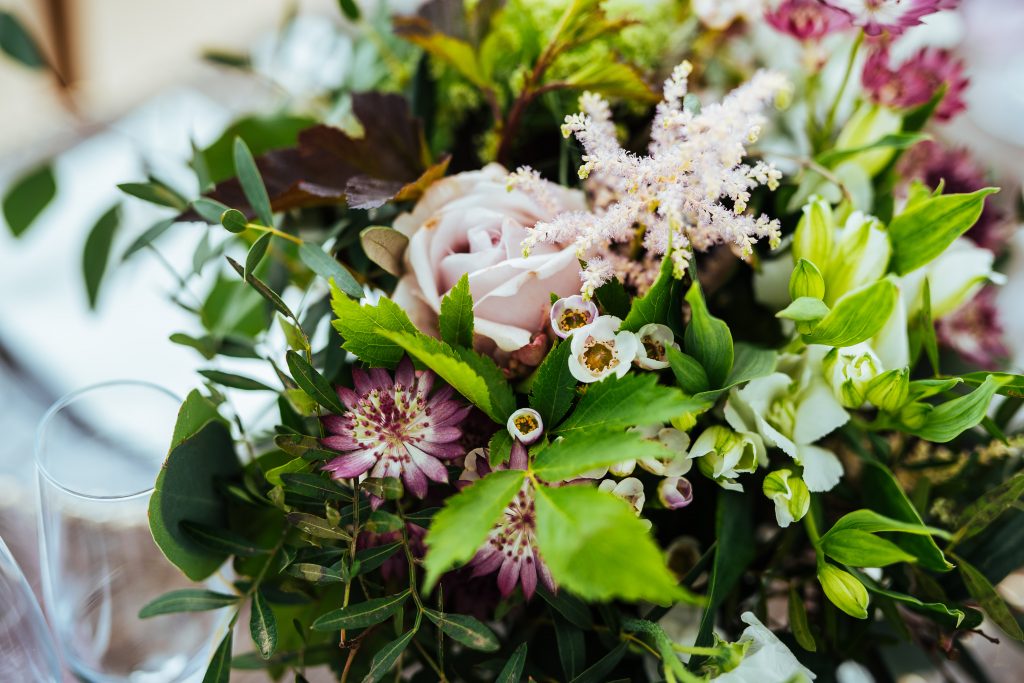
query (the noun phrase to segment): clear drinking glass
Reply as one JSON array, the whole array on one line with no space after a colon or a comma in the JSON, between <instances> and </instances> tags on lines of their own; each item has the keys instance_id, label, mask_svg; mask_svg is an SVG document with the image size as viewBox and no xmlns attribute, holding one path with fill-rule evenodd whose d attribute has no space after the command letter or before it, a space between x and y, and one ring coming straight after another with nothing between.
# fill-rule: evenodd
<instances>
[{"instance_id":1,"label":"clear drinking glass","mask_svg":"<svg viewBox=\"0 0 1024 683\"><path fill-rule=\"evenodd\" d=\"M139 608L171 589L190 587L188 580L167 561L152 539L147 518L148 503L169 444L180 400L172 393L156 385L137 381L116 381L73 392L53 405L40 423L35 450L40 497L40 562L45 604L66 664L81 679L94 683L171 683L188 680L204 668L221 615L215 612L186 613L138 619Z\"/></svg>"},{"instance_id":2,"label":"clear drinking glass","mask_svg":"<svg viewBox=\"0 0 1024 683\"><path fill-rule=\"evenodd\" d=\"M41 683L61 683L61 670L52 639L35 596L15 560L1 537L0 540L0 681L31 681Z\"/></svg>"}]
</instances>

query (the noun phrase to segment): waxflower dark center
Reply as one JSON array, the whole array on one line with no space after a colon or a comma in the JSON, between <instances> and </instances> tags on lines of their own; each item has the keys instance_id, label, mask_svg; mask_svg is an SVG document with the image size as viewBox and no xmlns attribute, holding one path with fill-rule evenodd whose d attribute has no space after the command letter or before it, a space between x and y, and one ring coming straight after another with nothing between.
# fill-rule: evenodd
<instances>
[{"instance_id":1,"label":"waxflower dark center","mask_svg":"<svg viewBox=\"0 0 1024 683\"><path fill-rule=\"evenodd\" d=\"M597 342L583 351L581 359L586 367L591 371L596 373L601 372L618 364L613 347L601 342Z\"/></svg>"},{"instance_id":2,"label":"waxflower dark center","mask_svg":"<svg viewBox=\"0 0 1024 683\"><path fill-rule=\"evenodd\" d=\"M514 424L521 434L528 434L539 427L539 424L535 416L531 414L524 414L514 418Z\"/></svg>"},{"instance_id":3,"label":"waxflower dark center","mask_svg":"<svg viewBox=\"0 0 1024 683\"><path fill-rule=\"evenodd\" d=\"M571 330L578 329L585 326L590 322L588 314L584 311L579 309L574 309L568 308L562 314L559 320L559 324L563 330Z\"/></svg>"},{"instance_id":4,"label":"waxflower dark center","mask_svg":"<svg viewBox=\"0 0 1024 683\"><path fill-rule=\"evenodd\" d=\"M645 337L642 342L648 358L661 361L665 359L665 349L664 345L649 337Z\"/></svg>"}]
</instances>

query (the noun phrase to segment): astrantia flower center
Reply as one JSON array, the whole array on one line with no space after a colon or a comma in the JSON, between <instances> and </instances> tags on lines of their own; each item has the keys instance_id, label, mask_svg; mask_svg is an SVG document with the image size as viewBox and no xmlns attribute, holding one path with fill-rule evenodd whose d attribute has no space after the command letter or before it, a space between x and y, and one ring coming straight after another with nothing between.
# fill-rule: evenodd
<instances>
[{"instance_id":1,"label":"astrantia flower center","mask_svg":"<svg viewBox=\"0 0 1024 683\"><path fill-rule=\"evenodd\" d=\"M618 365L618 360L615 355L614 346L608 344L604 342L595 341L585 349L581 355L581 360L588 370L594 373L601 373Z\"/></svg>"},{"instance_id":2,"label":"astrantia flower center","mask_svg":"<svg viewBox=\"0 0 1024 683\"><path fill-rule=\"evenodd\" d=\"M590 323L590 317L585 311L578 309L567 308L562 314L559 319L559 325L563 331L575 330L584 327Z\"/></svg>"}]
</instances>

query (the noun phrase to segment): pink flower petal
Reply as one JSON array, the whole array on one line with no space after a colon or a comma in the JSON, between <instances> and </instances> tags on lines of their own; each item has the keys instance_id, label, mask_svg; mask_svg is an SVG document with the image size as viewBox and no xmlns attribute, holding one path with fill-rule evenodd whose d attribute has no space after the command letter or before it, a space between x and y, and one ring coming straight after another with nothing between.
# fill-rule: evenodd
<instances>
[{"instance_id":1,"label":"pink flower petal","mask_svg":"<svg viewBox=\"0 0 1024 683\"><path fill-rule=\"evenodd\" d=\"M416 466L425 473L428 478L439 483L448 483L448 473L447 469L440 461L416 447L408 444L406 448Z\"/></svg>"},{"instance_id":2,"label":"pink flower petal","mask_svg":"<svg viewBox=\"0 0 1024 683\"><path fill-rule=\"evenodd\" d=\"M397 366L395 376L395 384L404 386L407 389L412 390L416 385L415 371L411 360L408 356L404 356Z\"/></svg>"},{"instance_id":3,"label":"pink flower petal","mask_svg":"<svg viewBox=\"0 0 1024 683\"><path fill-rule=\"evenodd\" d=\"M427 477L422 470L411 462L406 464L402 471L402 478L405 483L407 489L415 496L421 499L425 497L428 489L428 481Z\"/></svg>"},{"instance_id":4,"label":"pink flower petal","mask_svg":"<svg viewBox=\"0 0 1024 683\"><path fill-rule=\"evenodd\" d=\"M507 597L513 592L518 581L520 570L520 565L514 558L506 557L499 572L497 581L499 589L503 597Z\"/></svg>"},{"instance_id":5,"label":"pink flower petal","mask_svg":"<svg viewBox=\"0 0 1024 683\"><path fill-rule=\"evenodd\" d=\"M465 450L458 442L438 443L430 441L422 441L416 445L426 453L436 458L447 459L451 459L459 457L465 454Z\"/></svg>"},{"instance_id":6,"label":"pink flower petal","mask_svg":"<svg viewBox=\"0 0 1024 683\"><path fill-rule=\"evenodd\" d=\"M354 478L363 474L377 462L377 455L372 451L361 451L340 456L329 461L322 469L332 473L333 478L339 479Z\"/></svg>"},{"instance_id":7,"label":"pink flower petal","mask_svg":"<svg viewBox=\"0 0 1024 683\"><path fill-rule=\"evenodd\" d=\"M474 569L473 574L474 578L492 573L498 569L504 559L504 555L489 544L485 548L478 552L472 563Z\"/></svg>"},{"instance_id":8,"label":"pink flower petal","mask_svg":"<svg viewBox=\"0 0 1024 683\"><path fill-rule=\"evenodd\" d=\"M346 407L350 410L355 409L358 403L359 397L357 393L346 387L336 387L336 392L339 398ZM356 374L354 370L352 374Z\"/></svg>"},{"instance_id":9,"label":"pink flower petal","mask_svg":"<svg viewBox=\"0 0 1024 683\"><path fill-rule=\"evenodd\" d=\"M349 431L348 420L344 417L336 415L326 415L321 418L323 424L327 431L333 434L344 435Z\"/></svg>"},{"instance_id":10,"label":"pink flower petal","mask_svg":"<svg viewBox=\"0 0 1024 683\"><path fill-rule=\"evenodd\" d=\"M537 571L532 555L527 554L524 559L520 571L520 579L525 599L528 601L532 598L536 588L538 578Z\"/></svg>"},{"instance_id":11,"label":"pink flower petal","mask_svg":"<svg viewBox=\"0 0 1024 683\"><path fill-rule=\"evenodd\" d=\"M535 556L537 570L540 580L549 591L553 593L557 593L557 586L555 583L550 571L539 555Z\"/></svg>"}]
</instances>

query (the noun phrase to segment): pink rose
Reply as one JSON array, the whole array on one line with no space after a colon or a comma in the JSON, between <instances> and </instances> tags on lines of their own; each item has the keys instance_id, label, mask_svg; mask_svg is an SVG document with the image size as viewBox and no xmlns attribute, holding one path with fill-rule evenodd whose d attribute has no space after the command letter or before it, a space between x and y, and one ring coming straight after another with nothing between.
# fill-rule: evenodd
<instances>
[{"instance_id":1,"label":"pink rose","mask_svg":"<svg viewBox=\"0 0 1024 683\"><path fill-rule=\"evenodd\" d=\"M521 245L529 227L540 221L548 221L560 212L585 208L582 193L544 182L545 192L528 194L508 187L508 172L498 164L491 164L481 170L461 173L438 181L429 188L411 212L398 216L393 227L411 238L405 256L406 270L392 298L407 310L418 328L435 331L442 298L466 272L474 302L475 333L493 341L500 351L511 352L529 345L539 332L547 331L551 292L562 298L579 292L581 284L575 247L539 244L524 258Z\"/></svg>"}]
</instances>

